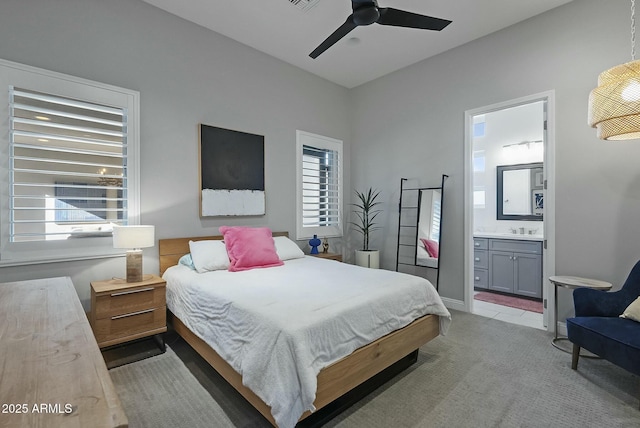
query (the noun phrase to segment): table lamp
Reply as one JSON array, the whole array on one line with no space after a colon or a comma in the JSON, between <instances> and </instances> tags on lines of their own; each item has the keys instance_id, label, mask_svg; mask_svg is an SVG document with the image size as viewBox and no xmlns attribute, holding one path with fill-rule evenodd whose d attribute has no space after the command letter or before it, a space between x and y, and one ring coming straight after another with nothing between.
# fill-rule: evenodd
<instances>
[{"instance_id":1,"label":"table lamp","mask_svg":"<svg viewBox=\"0 0 640 428\"><path fill-rule=\"evenodd\" d=\"M126 256L126 282L138 282L142 281L142 252L141 248L153 247L155 243L154 233L155 227L151 225L133 225L129 226L113 226L113 247L118 248L127 249Z\"/></svg>"}]
</instances>

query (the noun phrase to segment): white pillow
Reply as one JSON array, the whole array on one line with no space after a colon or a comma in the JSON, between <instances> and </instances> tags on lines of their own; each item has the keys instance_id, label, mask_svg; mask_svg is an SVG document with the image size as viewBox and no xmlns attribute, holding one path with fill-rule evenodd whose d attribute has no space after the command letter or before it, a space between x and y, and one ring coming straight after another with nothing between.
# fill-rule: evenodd
<instances>
[{"instance_id":1,"label":"white pillow","mask_svg":"<svg viewBox=\"0 0 640 428\"><path fill-rule=\"evenodd\" d=\"M225 244L220 240L205 240L201 241L189 241L190 253L197 272L201 273L209 271L228 269L230 264L229 258L226 249Z\"/></svg>"},{"instance_id":2,"label":"white pillow","mask_svg":"<svg viewBox=\"0 0 640 428\"><path fill-rule=\"evenodd\" d=\"M620 317L629 319L640 322L640 297L637 298L637 299L628 306Z\"/></svg>"},{"instance_id":3,"label":"white pillow","mask_svg":"<svg viewBox=\"0 0 640 428\"><path fill-rule=\"evenodd\" d=\"M305 256L304 252L300 248L297 244L285 236L278 236L273 238L275 243L276 251L280 260L288 260L292 259L301 258Z\"/></svg>"}]
</instances>

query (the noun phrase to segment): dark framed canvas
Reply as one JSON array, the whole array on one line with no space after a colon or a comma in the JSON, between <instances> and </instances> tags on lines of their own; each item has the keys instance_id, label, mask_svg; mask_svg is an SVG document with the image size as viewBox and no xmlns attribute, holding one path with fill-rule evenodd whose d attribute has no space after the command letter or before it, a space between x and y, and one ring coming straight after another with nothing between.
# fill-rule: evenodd
<instances>
[{"instance_id":1,"label":"dark framed canvas","mask_svg":"<svg viewBox=\"0 0 640 428\"><path fill-rule=\"evenodd\" d=\"M240 216L265 215L264 145L264 136L237 131L201 124L200 131L199 163L200 167L200 217L217 216Z\"/></svg>"}]
</instances>

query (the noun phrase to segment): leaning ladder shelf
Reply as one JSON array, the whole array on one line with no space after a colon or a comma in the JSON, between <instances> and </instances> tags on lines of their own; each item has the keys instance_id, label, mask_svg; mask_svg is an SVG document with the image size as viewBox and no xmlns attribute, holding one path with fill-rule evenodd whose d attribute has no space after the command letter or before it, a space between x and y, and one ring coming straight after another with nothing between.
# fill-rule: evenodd
<instances>
[{"instance_id":1,"label":"leaning ladder shelf","mask_svg":"<svg viewBox=\"0 0 640 428\"><path fill-rule=\"evenodd\" d=\"M438 259L438 267L421 266L417 264L417 251L419 214L421 199L421 191L426 190L440 190L442 196L444 191L444 182L449 177L443 173L440 187L423 187L405 188L405 182L409 180L401 177L400 186L400 192L398 212L399 213L398 224L396 264L396 271L399 271L400 265L411 266L419 266L425 268L437 269L435 287L438 291L440 271L439 267L440 259ZM401 249L412 252L412 263L408 263L409 257L405 256L401 262ZM440 236L442 229L442 215L444 207L444 198L441 197ZM439 252L442 253L442 242L439 238Z\"/></svg>"}]
</instances>

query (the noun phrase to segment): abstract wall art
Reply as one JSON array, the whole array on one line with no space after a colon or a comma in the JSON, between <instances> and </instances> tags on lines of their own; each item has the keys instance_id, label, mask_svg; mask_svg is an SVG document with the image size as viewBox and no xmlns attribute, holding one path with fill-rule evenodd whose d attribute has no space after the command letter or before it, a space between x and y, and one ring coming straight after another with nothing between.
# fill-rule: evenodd
<instances>
[{"instance_id":1,"label":"abstract wall art","mask_svg":"<svg viewBox=\"0 0 640 428\"><path fill-rule=\"evenodd\" d=\"M536 189L532 191L532 197L533 215L543 215L544 203L544 189Z\"/></svg>"},{"instance_id":2,"label":"abstract wall art","mask_svg":"<svg viewBox=\"0 0 640 428\"><path fill-rule=\"evenodd\" d=\"M200 213L200 217L217 216L252 216L265 214L264 146L264 136L237 131L201 124L200 129Z\"/></svg>"}]
</instances>

